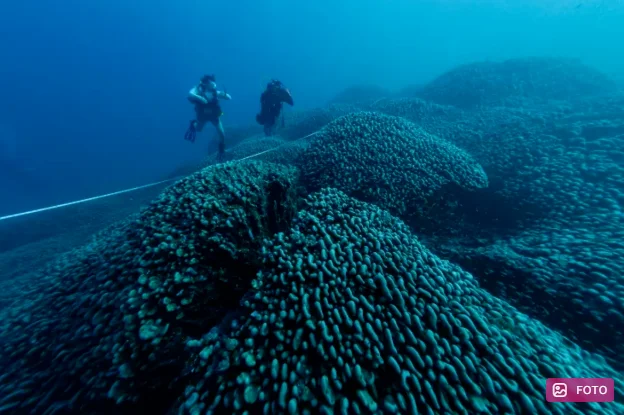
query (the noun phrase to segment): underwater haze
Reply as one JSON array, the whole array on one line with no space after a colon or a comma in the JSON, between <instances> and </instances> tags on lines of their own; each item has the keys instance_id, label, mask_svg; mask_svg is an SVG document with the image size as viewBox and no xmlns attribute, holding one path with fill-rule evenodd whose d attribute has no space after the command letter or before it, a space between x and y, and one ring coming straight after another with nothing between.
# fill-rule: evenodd
<instances>
[{"instance_id":1,"label":"underwater haze","mask_svg":"<svg viewBox=\"0 0 624 415\"><path fill-rule=\"evenodd\" d=\"M200 158L215 146L210 128L194 146L181 139L193 113L185 95L204 73L215 73L220 87L225 87L234 99L224 105L224 127L253 123L259 107L259 96L268 80L277 76L295 94L297 109L322 105L348 85L370 84L394 90L425 82L460 63L533 55L577 57L605 72L619 76L624 70L619 44L624 35L622 8L614 1L345 1L335 2L243 1L234 3L198 1L113 1L95 2L42 0L35 3L15 2L2 4L0 47L0 131L14 131L16 151L8 157L3 154L1 163L0 216L123 189L157 180L183 162Z\"/></svg>"},{"instance_id":2,"label":"underwater haze","mask_svg":"<svg viewBox=\"0 0 624 415\"><path fill-rule=\"evenodd\" d=\"M199 415L301 414L624 415L624 142L624 4L620 1L500 1L472 0L289 2L95 2L66 0L1 6L0 21L0 415L108 414Z\"/></svg>"}]
</instances>

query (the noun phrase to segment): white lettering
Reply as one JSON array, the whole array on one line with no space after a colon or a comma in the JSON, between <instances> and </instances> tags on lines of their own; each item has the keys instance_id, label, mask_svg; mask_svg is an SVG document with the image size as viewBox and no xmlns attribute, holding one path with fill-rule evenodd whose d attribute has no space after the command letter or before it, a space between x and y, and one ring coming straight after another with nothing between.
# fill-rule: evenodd
<instances>
[{"instance_id":1,"label":"white lettering","mask_svg":"<svg viewBox=\"0 0 624 415\"><path fill-rule=\"evenodd\" d=\"M587 395L596 394L606 395L608 391L607 387L604 385L596 386L598 385L586 385L582 386L578 385L576 388L576 393L579 394L583 394Z\"/></svg>"}]
</instances>

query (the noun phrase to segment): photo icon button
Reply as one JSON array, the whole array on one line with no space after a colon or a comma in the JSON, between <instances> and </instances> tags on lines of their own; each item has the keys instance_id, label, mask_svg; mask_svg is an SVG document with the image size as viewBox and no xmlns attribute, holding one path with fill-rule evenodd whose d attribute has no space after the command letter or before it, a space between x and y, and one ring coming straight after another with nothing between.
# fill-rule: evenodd
<instances>
[{"instance_id":1,"label":"photo icon button","mask_svg":"<svg viewBox=\"0 0 624 415\"><path fill-rule=\"evenodd\" d=\"M562 398L567 396L567 384L563 383L554 383L552 386L552 393L553 397Z\"/></svg>"},{"instance_id":2,"label":"photo icon button","mask_svg":"<svg viewBox=\"0 0 624 415\"><path fill-rule=\"evenodd\" d=\"M613 378L548 378L546 381L546 400L549 402L612 402L614 399L614 382Z\"/></svg>"}]
</instances>

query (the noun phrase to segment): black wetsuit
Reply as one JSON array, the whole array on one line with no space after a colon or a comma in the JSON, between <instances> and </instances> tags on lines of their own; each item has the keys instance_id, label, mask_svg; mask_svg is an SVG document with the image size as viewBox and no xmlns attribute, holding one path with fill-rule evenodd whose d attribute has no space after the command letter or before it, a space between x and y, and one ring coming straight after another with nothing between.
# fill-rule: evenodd
<instances>
[{"instance_id":1,"label":"black wetsuit","mask_svg":"<svg viewBox=\"0 0 624 415\"><path fill-rule=\"evenodd\" d=\"M195 108L196 114L198 120L204 120L214 123L218 122L219 118L222 114L222 110L218 99L217 92L213 90L211 98L208 99L206 104L196 104Z\"/></svg>"},{"instance_id":2,"label":"black wetsuit","mask_svg":"<svg viewBox=\"0 0 624 415\"><path fill-rule=\"evenodd\" d=\"M292 106L294 103L289 91L282 86L277 87L268 87L260 96L261 110L259 114L257 114L256 119L258 123L264 126L265 135L270 136L280 114L282 109L283 103L285 102Z\"/></svg>"}]
</instances>

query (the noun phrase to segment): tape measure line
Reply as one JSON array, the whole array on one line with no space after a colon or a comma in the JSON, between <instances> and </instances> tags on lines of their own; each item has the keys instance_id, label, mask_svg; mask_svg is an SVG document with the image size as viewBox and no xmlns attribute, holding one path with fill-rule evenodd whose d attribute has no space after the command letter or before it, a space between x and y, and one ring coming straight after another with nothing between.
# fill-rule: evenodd
<instances>
[{"instance_id":1,"label":"tape measure line","mask_svg":"<svg viewBox=\"0 0 624 415\"><path fill-rule=\"evenodd\" d=\"M165 183L174 181L186 176L177 176L177 177L148 184L132 188L92 197L84 199L61 204L19 213L9 215L0 217L0 221L11 219L43 212L75 205L110 197L139 190L159 185ZM239 159L231 161L230 163L236 163L259 156L297 141L310 137L319 133L320 130L305 136L264 151ZM213 165L208 168L216 166L217 165Z\"/></svg>"}]
</instances>

